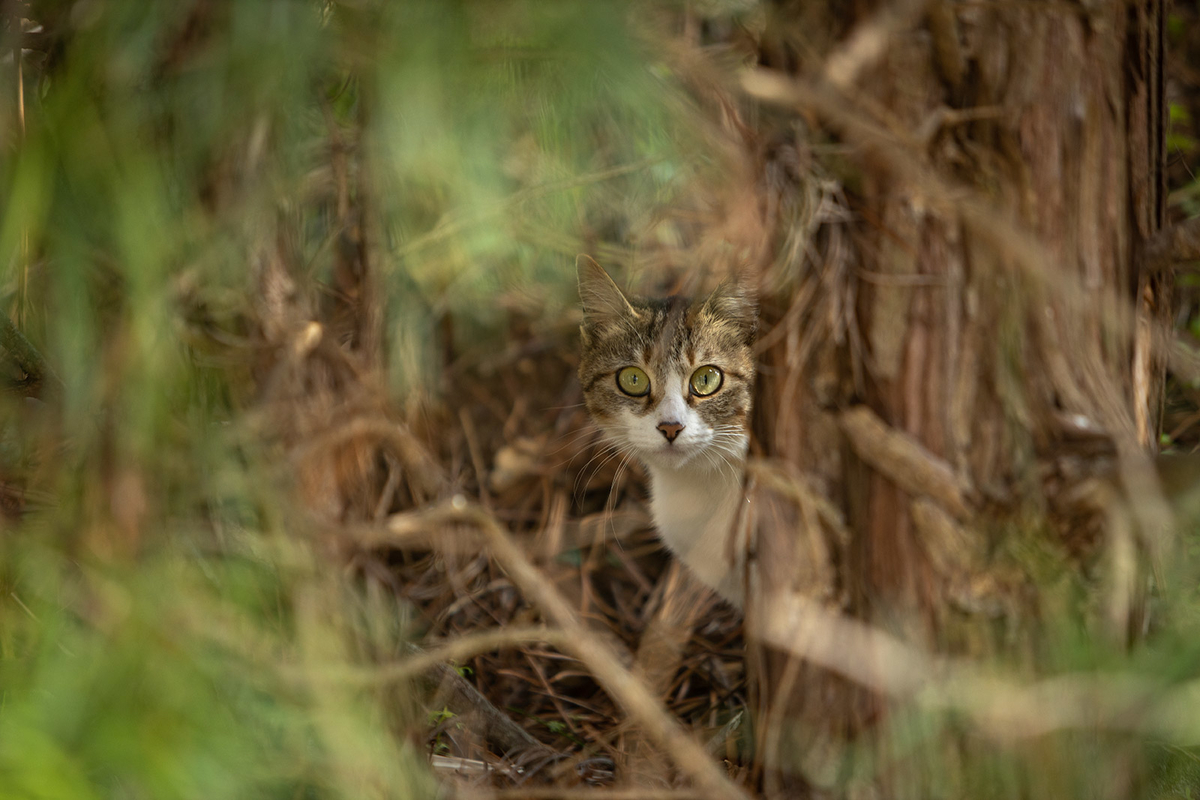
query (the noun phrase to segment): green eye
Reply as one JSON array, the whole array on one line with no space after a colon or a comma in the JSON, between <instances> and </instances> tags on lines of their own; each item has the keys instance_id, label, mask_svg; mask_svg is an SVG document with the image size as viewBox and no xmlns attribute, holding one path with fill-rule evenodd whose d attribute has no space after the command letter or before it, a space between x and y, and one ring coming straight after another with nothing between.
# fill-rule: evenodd
<instances>
[{"instance_id":1,"label":"green eye","mask_svg":"<svg viewBox=\"0 0 1200 800\"><path fill-rule=\"evenodd\" d=\"M625 367L617 372L617 384L621 391L628 395L636 397L644 396L650 392L650 380L644 371L637 367Z\"/></svg>"},{"instance_id":2,"label":"green eye","mask_svg":"<svg viewBox=\"0 0 1200 800\"><path fill-rule=\"evenodd\" d=\"M697 396L708 396L720 389L723 381L723 372L715 366L707 365L696 370L691 377L690 384L692 393Z\"/></svg>"}]
</instances>

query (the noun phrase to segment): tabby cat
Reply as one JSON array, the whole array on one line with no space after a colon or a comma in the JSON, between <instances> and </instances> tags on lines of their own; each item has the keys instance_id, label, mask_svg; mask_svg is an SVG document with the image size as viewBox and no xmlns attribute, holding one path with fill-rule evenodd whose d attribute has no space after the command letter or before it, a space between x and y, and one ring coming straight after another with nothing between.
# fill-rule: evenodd
<instances>
[{"instance_id":1,"label":"tabby cat","mask_svg":"<svg viewBox=\"0 0 1200 800\"><path fill-rule=\"evenodd\" d=\"M744 548L732 541L742 493L745 460L749 442L749 419L754 368L752 345L757 326L756 307L736 283L726 283L706 298L693 302L676 296L646 300L626 296L595 260L582 255L577 262L583 315L579 376L588 410L596 423L616 446L645 464L651 479L651 509L655 525L666 544L695 574L729 601L740 606L744 595Z\"/></svg>"}]
</instances>

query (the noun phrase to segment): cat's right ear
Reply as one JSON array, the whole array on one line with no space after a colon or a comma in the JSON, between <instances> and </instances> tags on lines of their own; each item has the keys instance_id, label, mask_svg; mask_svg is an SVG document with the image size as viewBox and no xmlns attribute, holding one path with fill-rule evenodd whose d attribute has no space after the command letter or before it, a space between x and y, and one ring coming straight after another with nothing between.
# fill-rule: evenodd
<instances>
[{"instance_id":1,"label":"cat's right ear","mask_svg":"<svg viewBox=\"0 0 1200 800\"><path fill-rule=\"evenodd\" d=\"M583 328L585 332L608 326L629 318L637 319L640 315L632 306L616 284L603 268L594 259L582 254L577 257L577 266L579 290L584 316Z\"/></svg>"}]
</instances>

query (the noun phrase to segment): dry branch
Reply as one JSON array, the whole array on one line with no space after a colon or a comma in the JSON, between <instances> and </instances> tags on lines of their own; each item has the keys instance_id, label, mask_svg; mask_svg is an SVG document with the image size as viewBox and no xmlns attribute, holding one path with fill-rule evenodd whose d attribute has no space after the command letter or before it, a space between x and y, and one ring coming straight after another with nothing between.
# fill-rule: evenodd
<instances>
[{"instance_id":1,"label":"dry branch","mask_svg":"<svg viewBox=\"0 0 1200 800\"><path fill-rule=\"evenodd\" d=\"M353 687L375 687L393 684L435 672L441 684L437 705L445 704L457 716L473 716L480 719L482 735L509 757L519 757L522 762L546 762L563 758L563 754L537 740L498 709L450 665L501 648L541 642L565 649L564 637L560 631L540 627L498 630L462 636L424 651L413 647L413 654L397 663L368 666L337 665L326 667L310 667L294 672L285 669L284 674L306 683L315 682Z\"/></svg>"},{"instance_id":2,"label":"dry branch","mask_svg":"<svg viewBox=\"0 0 1200 800\"><path fill-rule=\"evenodd\" d=\"M925 0L904 0L886 5L868 20L858 25L841 46L825 58L824 77L832 85L841 90L850 90L860 74L876 64L885 56L889 38L899 31L909 27L926 4Z\"/></svg>"},{"instance_id":3,"label":"dry branch","mask_svg":"<svg viewBox=\"0 0 1200 800\"><path fill-rule=\"evenodd\" d=\"M1034 738L1062 730L1088 728L1135 732L1160 737L1186 747L1200 741L1200 724L1196 723L1200 699L1200 680L1172 687L1135 675L1119 673L1071 673L1028 683L1011 680L970 663L934 657L878 629L793 595L783 598L776 597L757 615L762 627L756 631L763 641L884 695L916 704L927 711L960 713L983 734L1000 741Z\"/></svg>"},{"instance_id":4,"label":"dry branch","mask_svg":"<svg viewBox=\"0 0 1200 800\"><path fill-rule=\"evenodd\" d=\"M434 497L445 480L441 466L436 462L424 447L403 424L379 415L359 415L301 444L292 453L293 461L299 464L315 456L320 457L336 446L345 444L359 438L376 440L391 447L406 468L405 476L411 489L425 497Z\"/></svg>"},{"instance_id":5,"label":"dry branch","mask_svg":"<svg viewBox=\"0 0 1200 800\"><path fill-rule=\"evenodd\" d=\"M621 661L605 637L586 627L576 613L553 585L529 560L498 523L482 509L475 507L456 508L453 504L438 507L422 515L430 525L468 525L483 534L492 554L530 601L562 630L566 649L574 654L625 710L672 759L678 769L689 776L695 784L694 795L717 798L747 798L746 794L729 780L711 759L702 746L690 738L640 680Z\"/></svg>"},{"instance_id":6,"label":"dry branch","mask_svg":"<svg viewBox=\"0 0 1200 800\"><path fill-rule=\"evenodd\" d=\"M858 456L912 496L927 496L936 500L955 517L961 520L971 517L970 489L945 462L937 458L908 436L890 427L864 405L843 412L839 419L842 428Z\"/></svg>"},{"instance_id":7,"label":"dry branch","mask_svg":"<svg viewBox=\"0 0 1200 800\"><path fill-rule=\"evenodd\" d=\"M457 715L482 721L481 732L487 741L497 746L509 758L526 763L536 762L544 764L564 758L563 754L540 742L497 708L469 682L448 665L438 664L437 669L441 684L435 702L434 709L443 703Z\"/></svg>"},{"instance_id":8,"label":"dry branch","mask_svg":"<svg viewBox=\"0 0 1200 800\"><path fill-rule=\"evenodd\" d=\"M662 699L668 694L671 680L682 662L683 653L693 627L705 608L705 600L712 592L685 570L678 561L673 560L660 582L659 603L639 642L635 663L636 668L654 697ZM660 755L649 748L644 738L635 730L631 735L629 770L638 785L644 785L663 775Z\"/></svg>"},{"instance_id":9,"label":"dry branch","mask_svg":"<svg viewBox=\"0 0 1200 800\"><path fill-rule=\"evenodd\" d=\"M775 459L751 459L747 465L747 473L769 490L789 499L801 507L811 507L815 510L819 519L834 535L838 543L844 545L850 541L850 533L841 510L832 502L806 481L797 468L787 462Z\"/></svg>"},{"instance_id":10,"label":"dry branch","mask_svg":"<svg viewBox=\"0 0 1200 800\"><path fill-rule=\"evenodd\" d=\"M559 631L544 627L491 630L472 634L466 634L417 652L397 662L366 667L335 668L321 674L322 679L365 686L390 684L418 676L444 664L463 661L502 648L534 643L546 643L558 648L565 647L565 636Z\"/></svg>"}]
</instances>

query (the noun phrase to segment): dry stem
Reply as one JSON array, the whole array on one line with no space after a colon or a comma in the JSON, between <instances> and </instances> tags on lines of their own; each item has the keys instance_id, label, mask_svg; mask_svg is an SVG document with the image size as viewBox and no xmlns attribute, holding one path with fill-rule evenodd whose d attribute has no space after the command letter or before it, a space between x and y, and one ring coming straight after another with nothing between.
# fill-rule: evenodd
<instances>
[{"instance_id":1,"label":"dry stem","mask_svg":"<svg viewBox=\"0 0 1200 800\"><path fill-rule=\"evenodd\" d=\"M694 794L707 797L744 799L748 796L729 780L711 759L701 745L691 739L637 676L624 666L606 637L586 627L562 595L530 561L494 518L478 507L455 508L455 504L440 506L420 515L429 526L465 525L482 532L493 555L530 601L561 629L566 649L586 665L593 675L626 711L671 758L679 770L689 776L695 784Z\"/></svg>"},{"instance_id":2,"label":"dry stem","mask_svg":"<svg viewBox=\"0 0 1200 800\"><path fill-rule=\"evenodd\" d=\"M953 711L965 716L983 734L1001 741L1035 738L1061 730L1097 727L1159 736L1184 746L1200 741L1195 711L1200 700L1200 681L1193 681L1171 689L1137 675L1080 673L1066 674L1024 684L993 674L974 664L933 657L883 631L795 596L771 599L770 608L759 611L760 629L755 632L764 641L891 698L913 702L931 712Z\"/></svg>"},{"instance_id":3,"label":"dry stem","mask_svg":"<svg viewBox=\"0 0 1200 800\"><path fill-rule=\"evenodd\" d=\"M865 461L910 494L916 496L928 496L936 500L948 511L960 520L970 518L971 510L968 500L970 490L948 465L927 451L915 441L889 426L864 405L844 411L840 417L841 426L857 454Z\"/></svg>"}]
</instances>

